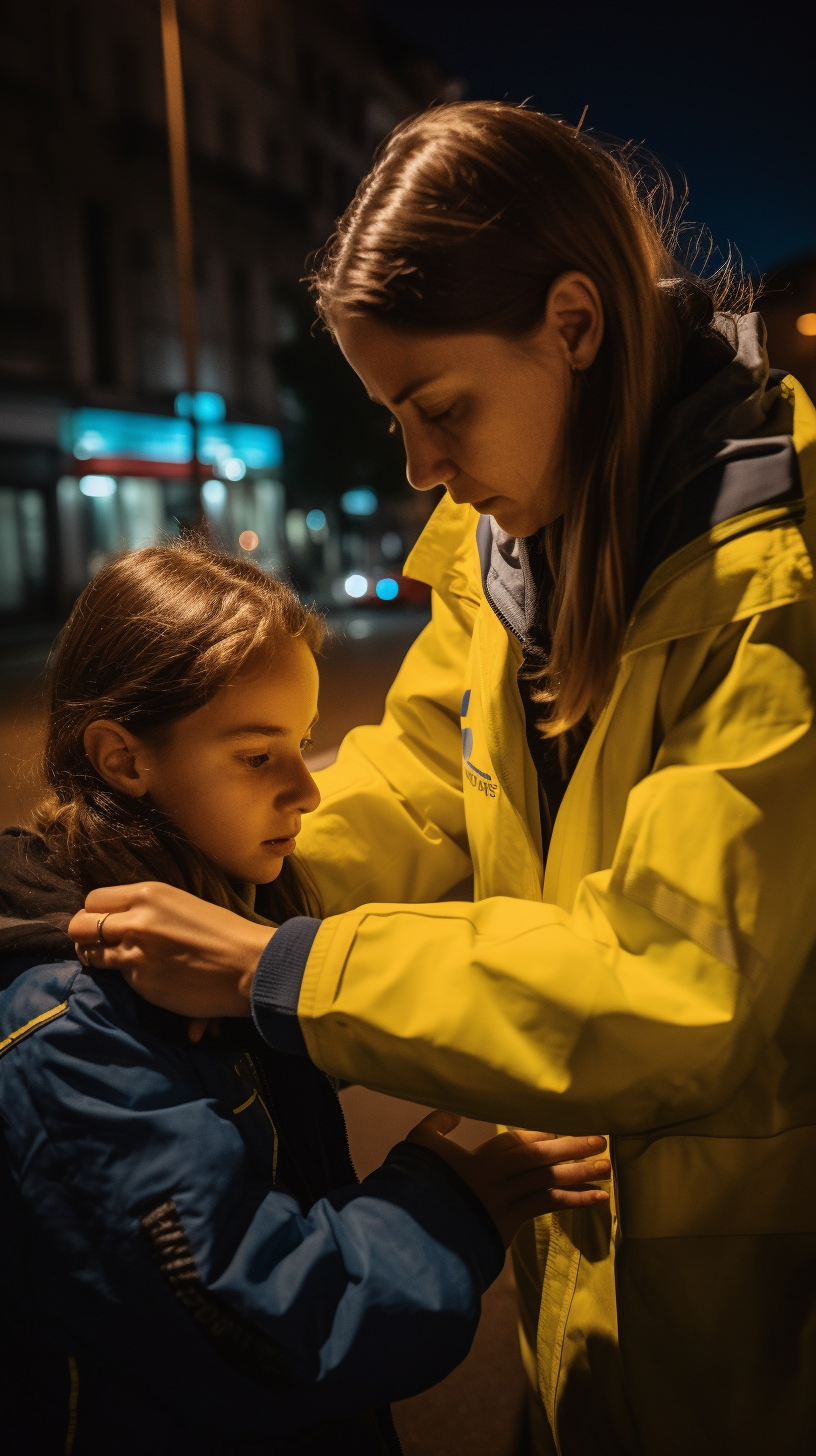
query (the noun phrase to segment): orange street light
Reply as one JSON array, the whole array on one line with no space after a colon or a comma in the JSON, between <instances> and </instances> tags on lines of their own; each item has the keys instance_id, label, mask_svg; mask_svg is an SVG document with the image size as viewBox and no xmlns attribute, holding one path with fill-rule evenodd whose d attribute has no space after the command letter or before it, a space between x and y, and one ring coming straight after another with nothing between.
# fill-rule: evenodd
<instances>
[{"instance_id":1,"label":"orange street light","mask_svg":"<svg viewBox=\"0 0 816 1456\"><path fill-rule=\"evenodd\" d=\"M197 427L195 405L197 386L197 313L194 274L194 256L187 142L179 30L176 0L161 0L161 26L172 199L180 320L185 363L186 386L193 400L192 421L192 452L191 473L193 482L198 483Z\"/></svg>"}]
</instances>

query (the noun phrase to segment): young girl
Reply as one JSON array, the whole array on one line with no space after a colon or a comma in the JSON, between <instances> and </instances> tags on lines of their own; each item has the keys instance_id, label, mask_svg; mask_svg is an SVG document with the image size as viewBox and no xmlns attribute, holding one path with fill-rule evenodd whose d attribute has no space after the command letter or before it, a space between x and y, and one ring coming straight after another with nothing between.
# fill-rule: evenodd
<instances>
[{"instance_id":1,"label":"young girl","mask_svg":"<svg viewBox=\"0 0 816 1456\"><path fill-rule=\"evenodd\" d=\"M408 651L380 726L354 730L319 781L324 801L305 825L301 851L320 891L327 918L283 926L239 977L232 963L238 923L225 911L182 944L186 897L176 890L148 944L121 893L103 889L73 930L90 944L96 915L111 910L117 944L103 954L158 1002L190 1015L220 1013L216 985L249 995L270 1045L300 1029L303 1051L328 1073L484 1118L613 1134L614 1204L527 1225L514 1245L525 1360L534 1395L537 1452L579 1456L600 1450L655 1456L811 1456L816 1428L816 892L816 513L816 415L797 382L769 370L761 320L714 281L690 278L628 167L579 130L522 108L480 101L435 108L397 128L361 185L314 280L320 313L367 388L395 417L416 489L447 488L405 570L433 587L433 624ZM187 956L206 969L176 997L173 970ZM473 868L474 904L438 903Z\"/></svg>"},{"instance_id":2,"label":"young girl","mask_svg":"<svg viewBox=\"0 0 816 1456\"><path fill-rule=\"evenodd\" d=\"M549 1206L603 1201L605 1193L578 1186L609 1171L605 1160L563 1164L601 1150L600 1139L553 1139L522 1133L491 1139L472 1155L453 1147L447 1162L430 1148L457 1119L432 1116L361 1185L356 1184L334 1083L301 1057L270 1052L249 1020L195 1027L140 1000L119 976L77 963L65 927L88 891L99 884L145 882L186 890L195 921L229 907L254 934L317 909L314 897L292 857L302 818L320 798L301 756L316 716L321 623L283 586L247 563L223 559L200 545L184 543L137 552L104 568L78 601L57 650L44 766L53 795L39 817L39 835L10 830L0 838L0 975L0 1115L3 1131L0 1266L5 1336L3 1423L13 1451L96 1453L296 1451L356 1455L399 1450L386 1403L438 1381L465 1355L475 1330L481 1294L501 1268L505 1245L521 1222Z\"/></svg>"}]
</instances>

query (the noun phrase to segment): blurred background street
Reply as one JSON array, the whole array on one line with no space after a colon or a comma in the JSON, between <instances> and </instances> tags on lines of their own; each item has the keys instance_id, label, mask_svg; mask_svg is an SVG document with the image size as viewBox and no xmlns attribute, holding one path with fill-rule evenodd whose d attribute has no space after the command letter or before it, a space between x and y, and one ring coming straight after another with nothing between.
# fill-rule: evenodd
<instances>
[{"instance_id":1,"label":"blurred background street","mask_svg":"<svg viewBox=\"0 0 816 1456\"><path fill-rule=\"evenodd\" d=\"M43 672L53 638L88 580L116 554L197 530L219 548L284 576L328 614L330 625L312 763L327 764L349 727L378 720L389 684L428 613L427 589L403 575L403 563L436 501L407 488L401 444L325 333L315 329L305 275L383 140L400 121L432 103L486 97L524 102L575 123L587 106L586 129L653 150L687 208L681 239L687 258L713 270L736 248L761 295L772 365L790 370L816 395L816 189L813 185L812 48L803 43L809 11L797 0L773 18L754 0L717 0L699 21L641 3L612 7L590 0L578 11L543 0L410 0L120 0L0 0L0 802L0 826L26 821L39 792L35 770L43 723ZM514 1456L523 1449L522 1386L509 1272L486 1295L484 1316L471 1357L438 1388L397 1408L407 1456ZM352 1088L344 1094L357 1170L368 1171L420 1116L419 1109ZM176 81L161 15L178 20ZM490 1129L469 1124L458 1135L473 1142Z\"/></svg>"}]
</instances>

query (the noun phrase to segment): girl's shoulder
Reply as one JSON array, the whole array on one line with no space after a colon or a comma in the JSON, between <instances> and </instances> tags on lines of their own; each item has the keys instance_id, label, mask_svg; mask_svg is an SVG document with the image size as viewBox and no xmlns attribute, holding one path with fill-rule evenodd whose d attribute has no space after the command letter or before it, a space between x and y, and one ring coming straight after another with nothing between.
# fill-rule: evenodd
<instances>
[{"instance_id":1,"label":"girl's shoulder","mask_svg":"<svg viewBox=\"0 0 816 1456\"><path fill-rule=\"evenodd\" d=\"M6 1058L56 1020L67 1015L75 981L82 968L78 960L61 960L47 964L36 964L36 957L22 953L0 959L0 984L5 983L5 988L0 993L0 1058Z\"/></svg>"},{"instance_id":2,"label":"girl's shoulder","mask_svg":"<svg viewBox=\"0 0 816 1456\"><path fill-rule=\"evenodd\" d=\"M0 960L0 1006L0 1056L8 1073L12 1065L25 1063L28 1084L36 1085L36 1068L58 1063L71 1082L70 1066L88 1063L100 1073L103 1067L120 1100L125 1085L141 1072L144 1077L155 1075L156 1066L175 1054L173 1043L181 1038L169 1036L157 1020L169 1015L147 1007L116 972L88 969L75 958L47 960L40 951L7 956Z\"/></svg>"}]
</instances>

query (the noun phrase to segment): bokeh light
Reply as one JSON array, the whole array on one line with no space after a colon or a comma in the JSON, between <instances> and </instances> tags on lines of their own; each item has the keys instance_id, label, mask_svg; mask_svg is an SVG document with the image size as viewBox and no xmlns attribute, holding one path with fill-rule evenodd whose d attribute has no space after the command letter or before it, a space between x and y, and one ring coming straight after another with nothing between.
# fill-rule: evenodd
<instances>
[{"instance_id":1,"label":"bokeh light","mask_svg":"<svg viewBox=\"0 0 816 1456\"><path fill-rule=\"evenodd\" d=\"M240 547L246 551L253 551L259 546L259 537L254 531L246 530L241 533L238 539Z\"/></svg>"},{"instance_id":2,"label":"bokeh light","mask_svg":"<svg viewBox=\"0 0 816 1456\"><path fill-rule=\"evenodd\" d=\"M378 581L375 588L377 597L381 600L386 601L394 600L398 596L399 588L398 582L394 578L388 577L384 577Z\"/></svg>"},{"instance_id":3,"label":"bokeh light","mask_svg":"<svg viewBox=\"0 0 816 1456\"><path fill-rule=\"evenodd\" d=\"M220 481L213 478L202 483L201 494L203 504L211 509L218 510L224 506L227 496L227 487Z\"/></svg>"},{"instance_id":4,"label":"bokeh light","mask_svg":"<svg viewBox=\"0 0 816 1456\"><path fill-rule=\"evenodd\" d=\"M345 581L344 585L347 595L354 599L362 598L366 593L368 589L368 582L366 577L360 574L356 573L349 576Z\"/></svg>"},{"instance_id":5,"label":"bokeh light","mask_svg":"<svg viewBox=\"0 0 816 1456\"><path fill-rule=\"evenodd\" d=\"M816 336L816 312L807 312L796 318L796 327L799 333L807 337L812 337Z\"/></svg>"},{"instance_id":6,"label":"bokeh light","mask_svg":"<svg viewBox=\"0 0 816 1456\"><path fill-rule=\"evenodd\" d=\"M229 480L235 482L240 481L246 474L246 464L244 460L236 456L225 459L221 465L221 473Z\"/></svg>"},{"instance_id":7,"label":"bokeh light","mask_svg":"<svg viewBox=\"0 0 816 1456\"><path fill-rule=\"evenodd\" d=\"M87 497L96 498L108 498L116 493L116 482L113 477L101 475L85 475L79 481L80 492Z\"/></svg>"},{"instance_id":8,"label":"bokeh light","mask_svg":"<svg viewBox=\"0 0 816 1456\"><path fill-rule=\"evenodd\" d=\"M347 515L363 517L373 515L378 509L378 498L375 492L367 487L359 487L346 491L341 497L341 508Z\"/></svg>"}]
</instances>

